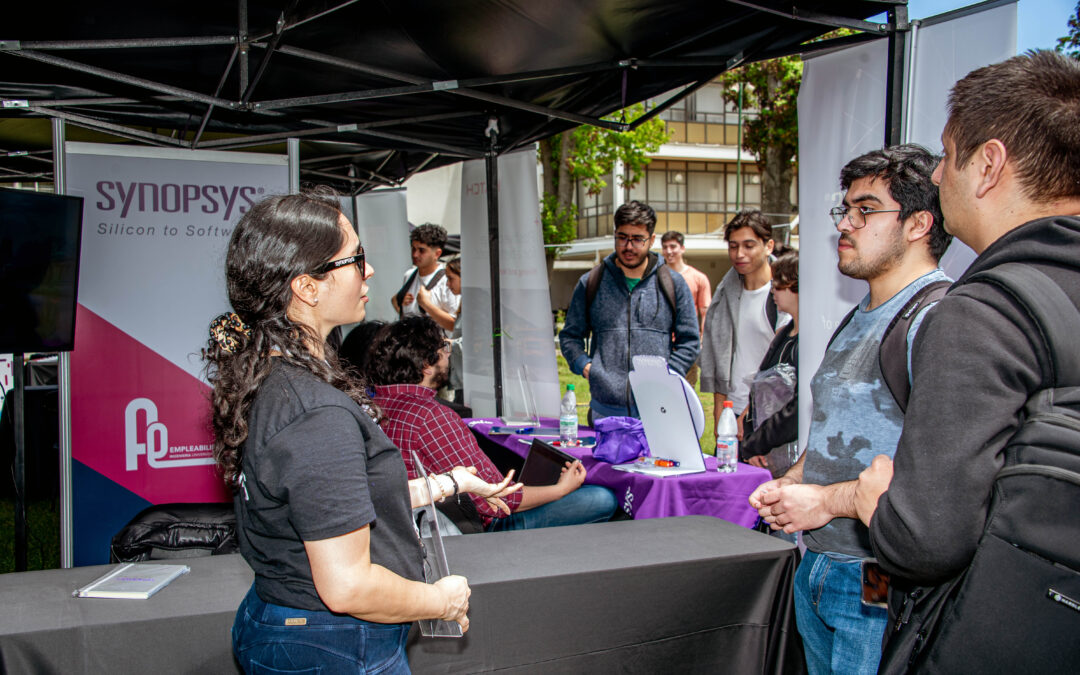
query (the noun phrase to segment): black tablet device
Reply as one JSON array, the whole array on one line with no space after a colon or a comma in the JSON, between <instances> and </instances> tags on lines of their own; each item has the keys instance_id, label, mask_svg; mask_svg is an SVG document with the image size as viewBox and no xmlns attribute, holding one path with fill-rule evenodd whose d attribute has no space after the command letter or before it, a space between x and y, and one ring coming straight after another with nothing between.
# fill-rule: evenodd
<instances>
[{"instance_id":1,"label":"black tablet device","mask_svg":"<svg viewBox=\"0 0 1080 675\"><path fill-rule=\"evenodd\" d=\"M566 462L575 462L577 458L554 447L550 444L542 440L534 438L529 451L517 480L526 485L541 486L552 485L558 482Z\"/></svg>"}]
</instances>

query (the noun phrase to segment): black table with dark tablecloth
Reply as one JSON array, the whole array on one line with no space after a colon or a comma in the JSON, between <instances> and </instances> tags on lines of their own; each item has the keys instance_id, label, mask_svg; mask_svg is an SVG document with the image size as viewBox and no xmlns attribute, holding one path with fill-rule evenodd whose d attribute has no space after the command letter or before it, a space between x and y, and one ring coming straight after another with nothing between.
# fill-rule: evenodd
<instances>
[{"instance_id":1,"label":"black table with dark tablecloth","mask_svg":"<svg viewBox=\"0 0 1080 675\"><path fill-rule=\"evenodd\" d=\"M410 636L409 659L415 673L538 672L776 672L801 667L790 592L797 554L793 545L713 518L692 516L446 538L450 570L468 576L472 589L469 632L462 640L421 638L416 628ZM0 671L11 673L234 673L228 632L237 606L252 581L252 573L239 555L186 559L193 570L148 600L73 599L69 593L110 569L106 566L0 575Z\"/></svg>"}]
</instances>

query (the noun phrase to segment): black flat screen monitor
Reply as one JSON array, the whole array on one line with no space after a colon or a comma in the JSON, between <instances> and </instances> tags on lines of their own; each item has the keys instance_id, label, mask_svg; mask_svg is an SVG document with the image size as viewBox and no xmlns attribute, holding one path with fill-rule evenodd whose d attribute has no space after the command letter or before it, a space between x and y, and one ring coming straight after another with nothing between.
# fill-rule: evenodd
<instances>
[{"instance_id":1,"label":"black flat screen monitor","mask_svg":"<svg viewBox=\"0 0 1080 675\"><path fill-rule=\"evenodd\" d=\"M69 351L73 350L82 218L82 198L0 188L0 353L20 353Z\"/></svg>"}]
</instances>

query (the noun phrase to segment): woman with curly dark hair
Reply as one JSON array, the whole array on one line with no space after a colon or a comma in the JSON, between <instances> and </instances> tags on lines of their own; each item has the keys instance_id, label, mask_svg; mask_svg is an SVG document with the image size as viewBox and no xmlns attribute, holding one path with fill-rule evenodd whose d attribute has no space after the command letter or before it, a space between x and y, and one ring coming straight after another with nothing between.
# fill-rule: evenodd
<instances>
[{"instance_id":1,"label":"woman with curly dark hair","mask_svg":"<svg viewBox=\"0 0 1080 675\"><path fill-rule=\"evenodd\" d=\"M226 260L227 291L234 311L215 319L204 355L211 384L216 461L234 492L239 547L256 574L254 585L239 607L233 629L233 649L245 672L279 668L290 672L319 667L325 672L408 672L404 643L412 620L431 618L457 621L466 630L469 589L465 578L450 575L431 585L424 583L421 546L411 521L411 508L430 501L422 480L408 481L401 455L374 421L378 411L366 395L364 383L342 367L325 341L333 327L363 320L371 269L352 225L340 211L336 198L327 191L266 198L243 215L231 237ZM428 480L435 499L464 491L487 495L495 503L518 486L486 484L463 466Z\"/></svg>"}]
</instances>

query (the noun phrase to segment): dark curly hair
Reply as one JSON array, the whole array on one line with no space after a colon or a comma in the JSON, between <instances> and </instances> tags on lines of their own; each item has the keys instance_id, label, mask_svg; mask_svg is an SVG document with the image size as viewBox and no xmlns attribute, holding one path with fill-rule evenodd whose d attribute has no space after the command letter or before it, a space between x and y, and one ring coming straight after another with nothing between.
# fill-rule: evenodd
<instances>
[{"instance_id":1,"label":"dark curly hair","mask_svg":"<svg viewBox=\"0 0 1080 675\"><path fill-rule=\"evenodd\" d=\"M448 238L446 230L440 225L429 223L425 223L413 229L410 235L410 242L414 241L419 242L431 248L437 248L441 250L445 248Z\"/></svg>"},{"instance_id":2,"label":"dark curly hair","mask_svg":"<svg viewBox=\"0 0 1080 675\"><path fill-rule=\"evenodd\" d=\"M285 313L292 299L291 281L302 273L323 280L327 273L318 274L311 272L332 259L345 243L339 224L340 208L332 189L320 187L300 194L272 196L257 203L241 217L231 237L226 258L226 278L228 297L235 313L250 330L232 330L228 349L211 337L202 353L212 390L212 423L215 435L214 457L227 483L234 488L242 468L243 446L248 436L248 412L262 381L270 372L275 358L305 369L350 396L374 415L378 412L365 393L365 383L356 374L344 371L333 349L321 349L323 339L313 328L290 320Z\"/></svg>"},{"instance_id":3,"label":"dark curly hair","mask_svg":"<svg viewBox=\"0 0 1080 675\"><path fill-rule=\"evenodd\" d=\"M445 340L443 330L428 316L410 316L385 327L374 336L368 355L368 377L375 386L398 384L419 384L423 379L423 368L438 363Z\"/></svg>"},{"instance_id":4,"label":"dark curly hair","mask_svg":"<svg viewBox=\"0 0 1080 675\"><path fill-rule=\"evenodd\" d=\"M890 195L902 207L899 217L902 222L921 210L931 214L933 221L928 239L929 252L935 261L941 260L953 237L944 230L944 219L940 205L938 186L932 182L932 176L940 158L921 146L914 144L901 144L866 153L848 162L841 171L840 184L846 192L856 180L869 177L882 180L887 184Z\"/></svg>"}]
</instances>

